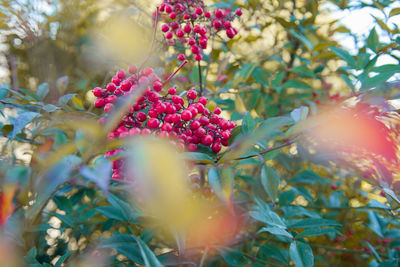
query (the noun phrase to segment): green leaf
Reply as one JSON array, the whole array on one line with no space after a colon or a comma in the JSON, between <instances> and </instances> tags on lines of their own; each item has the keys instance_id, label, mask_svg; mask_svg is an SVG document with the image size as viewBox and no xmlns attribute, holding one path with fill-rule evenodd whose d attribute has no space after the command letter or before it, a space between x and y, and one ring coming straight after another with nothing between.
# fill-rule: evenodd
<instances>
[{"instance_id":1,"label":"green leaf","mask_svg":"<svg viewBox=\"0 0 400 267\"><path fill-rule=\"evenodd\" d=\"M300 241L295 241L291 243L289 251L290 258L296 266L297 267L310 267L314 265L314 258L312 250L308 244Z\"/></svg>"},{"instance_id":2,"label":"green leaf","mask_svg":"<svg viewBox=\"0 0 400 267\"><path fill-rule=\"evenodd\" d=\"M316 228L311 228L307 229L301 233L297 235L296 234L296 239L303 237L309 236L308 237L318 236L330 233L338 233L338 231L336 229L332 228L328 228L314 227Z\"/></svg>"},{"instance_id":3,"label":"green leaf","mask_svg":"<svg viewBox=\"0 0 400 267\"><path fill-rule=\"evenodd\" d=\"M54 213L53 215L58 218L64 223L70 227L72 227L73 228L75 224L75 218L71 216L67 215L60 214L58 213Z\"/></svg>"},{"instance_id":4,"label":"green leaf","mask_svg":"<svg viewBox=\"0 0 400 267\"><path fill-rule=\"evenodd\" d=\"M298 122L306 119L309 112L309 108L306 106L301 106L301 107L294 109L290 114L292 118L296 123Z\"/></svg>"},{"instance_id":5,"label":"green leaf","mask_svg":"<svg viewBox=\"0 0 400 267\"><path fill-rule=\"evenodd\" d=\"M294 238L293 237L289 232L288 233L285 229L277 227L265 227L258 231L258 233L264 232L268 232L274 235L278 235L283 236L290 238Z\"/></svg>"},{"instance_id":6,"label":"green leaf","mask_svg":"<svg viewBox=\"0 0 400 267\"><path fill-rule=\"evenodd\" d=\"M79 171L82 176L83 177L88 180L95 183L105 194L107 197L108 193L108 190L110 181L112 174L112 167L111 162L103 157L98 159L97 158L94 168L90 168L87 166L82 166Z\"/></svg>"},{"instance_id":7,"label":"green leaf","mask_svg":"<svg viewBox=\"0 0 400 267\"><path fill-rule=\"evenodd\" d=\"M366 79L368 80L363 81L362 85L363 89L365 89L375 87L386 82L389 78L393 76L394 73L390 72L383 72L371 78Z\"/></svg>"},{"instance_id":8,"label":"green leaf","mask_svg":"<svg viewBox=\"0 0 400 267\"><path fill-rule=\"evenodd\" d=\"M261 170L261 181L264 188L273 202L275 202L276 199L278 195L278 188L280 181L280 177L278 173L272 167L265 165L264 165Z\"/></svg>"},{"instance_id":9,"label":"green leaf","mask_svg":"<svg viewBox=\"0 0 400 267\"><path fill-rule=\"evenodd\" d=\"M37 96L41 99L44 99L48 93L49 91L49 85L47 83L43 83L41 84L37 87L37 91L36 92Z\"/></svg>"},{"instance_id":10,"label":"green leaf","mask_svg":"<svg viewBox=\"0 0 400 267\"><path fill-rule=\"evenodd\" d=\"M64 106L73 98L78 94L67 94L62 96L61 96L58 101L58 103L60 106Z\"/></svg>"},{"instance_id":11,"label":"green leaf","mask_svg":"<svg viewBox=\"0 0 400 267\"><path fill-rule=\"evenodd\" d=\"M60 108L56 106L51 104L48 104L44 106L43 105L42 109L48 112L53 112L60 109Z\"/></svg>"},{"instance_id":12,"label":"green leaf","mask_svg":"<svg viewBox=\"0 0 400 267\"><path fill-rule=\"evenodd\" d=\"M302 34L293 30L289 30L291 29L287 30L295 37L301 41L310 51L313 50L314 46L312 42L309 40Z\"/></svg>"},{"instance_id":13,"label":"green leaf","mask_svg":"<svg viewBox=\"0 0 400 267\"><path fill-rule=\"evenodd\" d=\"M29 123L34 119L41 116L41 114L39 113L27 111L26 112L20 113L16 119L15 120L13 126L13 130L11 134L11 138L13 139L19 132L25 128L28 123Z\"/></svg>"},{"instance_id":14,"label":"green leaf","mask_svg":"<svg viewBox=\"0 0 400 267\"><path fill-rule=\"evenodd\" d=\"M141 251L139 247L135 237L128 234L124 234L116 233L110 238L104 239L100 239L100 243L97 247L98 249L105 248L109 248L114 249L120 254L124 255L130 260L140 265L144 265L145 263L141 255Z\"/></svg>"},{"instance_id":15,"label":"green leaf","mask_svg":"<svg viewBox=\"0 0 400 267\"><path fill-rule=\"evenodd\" d=\"M4 99L7 95L8 93L8 91L6 89L2 88L0 88L0 100Z\"/></svg>"},{"instance_id":16,"label":"green leaf","mask_svg":"<svg viewBox=\"0 0 400 267\"><path fill-rule=\"evenodd\" d=\"M286 229L286 225L279 215L274 212L270 210L269 205L264 202L260 200L256 200L257 204L249 213L250 216L256 220L265 223L267 226L280 228L285 229Z\"/></svg>"},{"instance_id":17,"label":"green leaf","mask_svg":"<svg viewBox=\"0 0 400 267\"><path fill-rule=\"evenodd\" d=\"M72 254L72 251L68 251L68 252L64 254L64 255L59 258L54 266L55 267L61 267L63 262Z\"/></svg>"},{"instance_id":18,"label":"green leaf","mask_svg":"<svg viewBox=\"0 0 400 267\"><path fill-rule=\"evenodd\" d=\"M389 16L390 17L395 16L400 14L400 7L396 8L394 8L390 11Z\"/></svg>"},{"instance_id":19,"label":"green leaf","mask_svg":"<svg viewBox=\"0 0 400 267\"><path fill-rule=\"evenodd\" d=\"M110 219L112 219L120 221L126 221L126 219L125 217L120 210L114 207L108 206L105 206L101 207L97 207L96 210L97 211L106 217Z\"/></svg>"},{"instance_id":20,"label":"green leaf","mask_svg":"<svg viewBox=\"0 0 400 267\"><path fill-rule=\"evenodd\" d=\"M254 119L249 112L246 112L243 118L242 129L242 130L244 133L248 132L252 132L254 130L255 126L255 121Z\"/></svg>"},{"instance_id":21,"label":"green leaf","mask_svg":"<svg viewBox=\"0 0 400 267\"><path fill-rule=\"evenodd\" d=\"M140 238L136 237L135 238L140 249L141 255L144 261L146 267L162 267L162 265L159 261L155 255L150 249Z\"/></svg>"},{"instance_id":22,"label":"green leaf","mask_svg":"<svg viewBox=\"0 0 400 267\"><path fill-rule=\"evenodd\" d=\"M292 229L307 228L319 227L328 226L341 226L337 221L333 220L324 219L312 218L307 218L303 219L293 220L287 221L287 224L288 228Z\"/></svg>"},{"instance_id":23,"label":"green leaf","mask_svg":"<svg viewBox=\"0 0 400 267\"><path fill-rule=\"evenodd\" d=\"M331 46L330 49L338 56L348 63L348 65L355 67L355 61L354 57L350 55L347 51L341 48L333 46Z\"/></svg>"},{"instance_id":24,"label":"green leaf","mask_svg":"<svg viewBox=\"0 0 400 267\"><path fill-rule=\"evenodd\" d=\"M218 192L222 192L223 187L222 184L221 178L218 171L216 167L215 168L214 166L210 168L208 172L208 182L213 190L217 193Z\"/></svg>"},{"instance_id":25,"label":"green leaf","mask_svg":"<svg viewBox=\"0 0 400 267\"><path fill-rule=\"evenodd\" d=\"M184 154L183 152L183 157L188 160L190 160L201 163L210 164L215 163L215 160L207 154L206 153L196 152L185 152Z\"/></svg>"},{"instance_id":26,"label":"green leaf","mask_svg":"<svg viewBox=\"0 0 400 267\"><path fill-rule=\"evenodd\" d=\"M127 203L118 198L113 194L110 193L107 199L107 200L111 205L113 207L120 211L125 221L129 221L129 220L133 219L133 212L131 206Z\"/></svg>"},{"instance_id":27,"label":"green leaf","mask_svg":"<svg viewBox=\"0 0 400 267\"><path fill-rule=\"evenodd\" d=\"M295 80L290 80L286 82L282 85L282 88L289 88L306 89L311 89L313 88L309 85L303 82Z\"/></svg>"},{"instance_id":28,"label":"green leaf","mask_svg":"<svg viewBox=\"0 0 400 267\"><path fill-rule=\"evenodd\" d=\"M378 73L385 72L394 72L392 73L400 72L400 65L398 64L387 64L383 65L374 67L371 71L376 72L380 72Z\"/></svg>"},{"instance_id":29,"label":"green leaf","mask_svg":"<svg viewBox=\"0 0 400 267\"><path fill-rule=\"evenodd\" d=\"M369 48L375 52L378 50L379 46L379 37L376 31L375 26L370 33L366 40L367 46Z\"/></svg>"},{"instance_id":30,"label":"green leaf","mask_svg":"<svg viewBox=\"0 0 400 267\"><path fill-rule=\"evenodd\" d=\"M383 238L384 236L383 231L384 233L384 227L381 223L379 217L379 215L375 212L371 210L368 210L368 215L370 223L369 225L368 223L368 227L380 237Z\"/></svg>"}]
</instances>

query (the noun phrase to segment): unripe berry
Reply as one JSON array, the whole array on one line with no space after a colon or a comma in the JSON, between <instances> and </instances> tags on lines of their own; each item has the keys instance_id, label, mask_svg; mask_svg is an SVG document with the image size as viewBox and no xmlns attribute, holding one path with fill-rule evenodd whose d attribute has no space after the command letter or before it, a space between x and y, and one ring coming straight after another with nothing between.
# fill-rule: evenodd
<instances>
[{"instance_id":1,"label":"unripe berry","mask_svg":"<svg viewBox=\"0 0 400 267\"><path fill-rule=\"evenodd\" d=\"M181 116L182 120L187 121L191 120L192 118L192 113L188 110L184 110L181 114Z\"/></svg>"},{"instance_id":2,"label":"unripe berry","mask_svg":"<svg viewBox=\"0 0 400 267\"><path fill-rule=\"evenodd\" d=\"M161 27L162 32L166 33L167 32L168 32L170 28L167 24L163 24Z\"/></svg>"},{"instance_id":3,"label":"unripe berry","mask_svg":"<svg viewBox=\"0 0 400 267\"><path fill-rule=\"evenodd\" d=\"M154 118L150 118L147 122L147 126L151 129L155 129L159 127L159 123L160 123L158 119Z\"/></svg>"},{"instance_id":4,"label":"unripe berry","mask_svg":"<svg viewBox=\"0 0 400 267\"><path fill-rule=\"evenodd\" d=\"M104 99L100 98L98 99L96 99L94 103L94 106L97 108L102 108L105 104L105 103Z\"/></svg>"},{"instance_id":5,"label":"unripe berry","mask_svg":"<svg viewBox=\"0 0 400 267\"><path fill-rule=\"evenodd\" d=\"M193 100L197 98L197 92L194 90L189 90L187 93L187 98Z\"/></svg>"},{"instance_id":6,"label":"unripe berry","mask_svg":"<svg viewBox=\"0 0 400 267\"><path fill-rule=\"evenodd\" d=\"M97 97L101 97L102 95L102 89L99 87L95 87L97 88L94 88L92 92L93 92L93 95Z\"/></svg>"}]
</instances>

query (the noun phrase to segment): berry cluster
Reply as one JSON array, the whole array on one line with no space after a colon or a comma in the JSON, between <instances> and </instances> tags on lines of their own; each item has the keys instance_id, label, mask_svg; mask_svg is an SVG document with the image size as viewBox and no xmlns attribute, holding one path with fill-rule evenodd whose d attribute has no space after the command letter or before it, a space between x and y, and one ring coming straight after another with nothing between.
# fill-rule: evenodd
<instances>
[{"instance_id":1,"label":"berry cluster","mask_svg":"<svg viewBox=\"0 0 400 267\"><path fill-rule=\"evenodd\" d=\"M231 23L236 16L241 17L242 13L241 9L235 9L234 15L230 9L225 9L217 8L214 12L206 11L202 0L165 0L159 7L163 20L167 22L161 26L161 31L163 32L168 44L173 45L178 41L183 44L187 45L193 55L195 60L200 61L203 57L203 50L207 48L209 36L215 35L224 29L228 38L233 38L238 32L236 28L232 27ZM185 54L179 54L178 59L182 61L186 59Z\"/></svg>"},{"instance_id":2,"label":"berry cluster","mask_svg":"<svg viewBox=\"0 0 400 267\"><path fill-rule=\"evenodd\" d=\"M153 80L152 86L147 87L144 93L134 105L130 108L128 113L124 115L119 124L114 131L110 132L108 136L110 140L131 136L142 135L149 135L153 134L162 137L171 138L176 145L183 150L187 148L188 151L196 151L198 143L210 148L215 154L221 150L222 146L228 146L228 141L235 124L231 121L226 120L220 117L221 110L218 106L211 112L207 107L208 98L202 97L198 97L196 90L188 90L184 97L177 94L176 87L172 87L162 93L163 88L165 84L161 80L155 73L152 68L145 68L139 71L135 65L130 65L128 74L123 70L119 70L105 89L97 87L93 89L93 93L97 98L94 104L96 108L104 108L105 113L109 113L113 110L114 104L119 97L123 97L135 91L141 83L148 83ZM120 150L106 152L108 157L112 156L120 151ZM116 162L114 167L117 171L121 162ZM105 122L106 118L102 117L99 122Z\"/></svg>"}]
</instances>

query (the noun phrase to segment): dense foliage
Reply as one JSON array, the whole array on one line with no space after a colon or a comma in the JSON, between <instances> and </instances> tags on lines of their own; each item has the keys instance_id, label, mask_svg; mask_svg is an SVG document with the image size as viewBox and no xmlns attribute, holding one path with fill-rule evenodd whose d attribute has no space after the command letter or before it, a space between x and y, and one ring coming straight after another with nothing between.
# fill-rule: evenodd
<instances>
[{"instance_id":1,"label":"dense foliage","mask_svg":"<svg viewBox=\"0 0 400 267\"><path fill-rule=\"evenodd\" d=\"M399 9L394 1L295 1L234 1L168 0L151 4L147 1L97 1L93 0L3 1L0 7L0 19L8 71L7 83L0 86L0 142L2 150L0 158L0 261L8 266L270 266L398 266L400 258L399 116L395 101L399 98L400 49ZM374 10L375 26L367 36L357 36L331 17L332 10ZM338 38L353 38L355 48L350 52L338 44ZM381 63L390 58L392 63Z\"/></svg>"}]
</instances>

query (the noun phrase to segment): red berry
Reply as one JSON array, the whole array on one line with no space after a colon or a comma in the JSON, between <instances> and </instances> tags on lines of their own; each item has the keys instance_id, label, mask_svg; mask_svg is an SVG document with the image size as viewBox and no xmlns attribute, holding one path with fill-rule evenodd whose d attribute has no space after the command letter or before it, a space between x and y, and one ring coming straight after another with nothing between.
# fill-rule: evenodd
<instances>
[{"instance_id":1,"label":"red berry","mask_svg":"<svg viewBox=\"0 0 400 267\"><path fill-rule=\"evenodd\" d=\"M191 16L189 14L185 13L183 16L184 19L187 20L191 19Z\"/></svg>"},{"instance_id":2,"label":"red berry","mask_svg":"<svg viewBox=\"0 0 400 267\"><path fill-rule=\"evenodd\" d=\"M191 45L191 50L193 54L199 54L200 53L200 49L197 45L193 45L192 47Z\"/></svg>"},{"instance_id":3,"label":"red berry","mask_svg":"<svg viewBox=\"0 0 400 267\"><path fill-rule=\"evenodd\" d=\"M109 83L107 86L107 90L110 92L114 92L116 89L116 85L113 83Z\"/></svg>"},{"instance_id":4,"label":"red berry","mask_svg":"<svg viewBox=\"0 0 400 267\"><path fill-rule=\"evenodd\" d=\"M195 132L194 130L194 135L200 138L204 136L206 133L205 129L203 128L198 128Z\"/></svg>"},{"instance_id":5,"label":"red berry","mask_svg":"<svg viewBox=\"0 0 400 267\"><path fill-rule=\"evenodd\" d=\"M156 111L160 114L165 113L167 109L166 105L165 104L161 104L156 107Z\"/></svg>"},{"instance_id":6,"label":"red berry","mask_svg":"<svg viewBox=\"0 0 400 267\"><path fill-rule=\"evenodd\" d=\"M184 101L182 97L175 95L173 95L171 99L173 103L178 104L179 104L183 105L184 103Z\"/></svg>"},{"instance_id":7,"label":"red berry","mask_svg":"<svg viewBox=\"0 0 400 267\"><path fill-rule=\"evenodd\" d=\"M92 92L93 92L93 95L97 97L101 97L102 95L102 89L99 87L95 87L97 88L94 88Z\"/></svg>"},{"instance_id":8,"label":"red berry","mask_svg":"<svg viewBox=\"0 0 400 267\"><path fill-rule=\"evenodd\" d=\"M182 29L178 29L180 30L177 30L175 34L176 34L177 37L183 37L185 33Z\"/></svg>"},{"instance_id":9,"label":"red berry","mask_svg":"<svg viewBox=\"0 0 400 267\"><path fill-rule=\"evenodd\" d=\"M137 119L141 122L145 121L147 118L146 114L143 112L138 112L136 115Z\"/></svg>"},{"instance_id":10,"label":"red berry","mask_svg":"<svg viewBox=\"0 0 400 267\"><path fill-rule=\"evenodd\" d=\"M194 90L189 90L187 93L187 98L193 100L197 98L197 92Z\"/></svg>"},{"instance_id":11,"label":"red berry","mask_svg":"<svg viewBox=\"0 0 400 267\"><path fill-rule=\"evenodd\" d=\"M242 14L242 10L241 9L238 9L235 11L235 15L240 17Z\"/></svg>"},{"instance_id":12,"label":"red berry","mask_svg":"<svg viewBox=\"0 0 400 267\"><path fill-rule=\"evenodd\" d=\"M184 61L186 58L184 54L180 54L176 57L179 59L177 60Z\"/></svg>"},{"instance_id":13,"label":"red berry","mask_svg":"<svg viewBox=\"0 0 400 267\"><path fill-rule=\"evenodd\" d=\"M172 87L168 89L168 93L171 95L175 95L176 91L176 87Z\"/></svg>"},{"instance_id":14,"label":"red berry","mask_svg":"<svg viewBox=\"0 0 400 267\"><path fill-rule=\"evenodd\" d=\"M190 127L193 131L194 130L198 129L201 125L199 121L195 120L191 123Z\"/></svg>"},{"instance_id":15,"label":"red berry","mask_svg":"<svg viewBox=\"0 0 400 267\"><path fill-rule=\"evenodd\" d=\"M215 144L214 142L211 148L214 153L218 153L221 149L222 147L220 143L216 142Z\"/></svg>"},{"instance_id":16,"label":"red berry","mask_svg":"<svg viewBox=\"0 0 400 267\"><path fill-rule=\"evenodd\" d=\"M120 88L121 90L126 92L130 90L131 86L132 86L129 80L127 80L123 81L120 85Z\"/></svg>"},{"instance_id":17,"label":"red berry","mask_svg":"<svg viewBox=\"0 0 400 267\"><path fill-rule=\"evenodd\" d=\"M209 124L209 119L207 117L203 116L201 117L200 117L199 121L201 125L205 126Z\"/></svg>"},{"instance_id":18,"label":"red berry","mask_svg":"<svg viewBox=\"0 0 400 267\"><path fill-rule=\"evenodd\" d=\"M218 115L221 114L222 110L218 107L216 107L213 112L215 112L213 113Z\"/></svg>"},{"instance_id":19,"label":"red berry","mask_svg":"<svg viewBox=\"0 0 400 267\"><path fill-rule=\"evenodd\" d=\"M197 7L195 10L195 13L198 15L202 15L203 13L203 9L201 7Z\"/></svg>"},{"instance_id":20,"label":"red berry","mask_svg":"<svg viewBox=\"0 0 400 267\"><path fill-rule=\"evenodd\" d=\"M165 4L165 12L167 13L171 13L173 9L171 5L167 4L166 6Z\"/></svg>"},{"instance_id":21,"label":"red berry","mask_svg":"<svg viewBox=\"0 0 400 267\"><path fill-rule=\"evenodd\" d=\"M197 148L196 144L191 143L187 145L187 148L189 152L195 152Z\"/></svg>"},{"instance_id":22,"label":"red berry","mask_svg":"<svg viewBox=\"0 0 400 267\"><path fill-rule=\"evenodd\" d=\"M181 117L184 121L188 121L192 119L192 114L189 110L185 110L181 113Z\"/></svg>"},{"instance_id":23,"label":"red berry","mask_svg":"<svg viewBox=\"0 0 400 267\"><path fill-rule=\"evenodd\" d=\"M201 61L203 57L201 54L196 54L195 57L196 62L197 61Z\"/></svg>"},{"instance_id":24,"label":"red berry","mask_svg":"<svg viewBox=\"0 0 400 267\"><path fill-rule=\"evenodd\" d=\"M162 130L168 132L172 131L172 125L169 123L164 123L161 128Z\"/></svg>"},{"instance_id":25,"label":"red berry","mask_svg":"<svg viewBox=\"0 0 400 267\"><path fill-rule=\"evenodd\" d=\"M122 80L123 79L127 78L126 77L126 72L125 71L121 69L122 70L118 70L117 73L117 77Z\"/></svg>"},{"instance_id":26,"label":"red berry","mask_svg":"<svg viewBox=\"0 0 400 267\"><path fill-rule=\"evenodd\" d=\"M147 122L147 126L151 129L155 129L158 128L160 123L158 119L154 118L150 118Z\"/></svg>"},{"instance_id":27,"label":"red berry","mask_svg":"<svg viewBox=\"0 0 400 267\"><path fill-rule=\"evenodd\" d=\"M144 135L150 135L151 133L151 131L149 129L145 128L141 130L141 134Z\"/></svg>"},{"instance_id":28,"label":"red berry","mask_svg":"<svg viewBox=\"0 0 400 267\"><path fill-rule=\"evenodd\" d=\"M206 18L210 18L211 17L211 13L209 11L205 11L204 14L204 15Z\"/></svg>"},{"instance_id":29,"label":"red berry","mask_svg":"<svg viewBox=\"0 0 400 267\"><path fill-rule=\"evenodd\" d=\"M165 35L165 38L168 39L172 39L173 35L172 32L168 31Z\"/></svg>"},{"instance_id":30,"label":"red berry","mask_svg":"<svg viewBox=\"0 0 400 267\"><path fill-rule=\"evenodd\" d=\"M198 102L204 105L208 104L207 103L207 101L208 99L204 97L200 97L198 100Z\"/></svg>"},{"instance_id":31,"label":"red berry","mask_svg":"<svg viewBox=\"0 0 400 267\"><path fill-rule=\"evenodd\" d=\"M104 99L100 98L98 99L96 99L94 103L94 106L97 108L102 108L105 104L105 103Z\"/></svg>"},{"instance_id":32,"label":"red berry","mask_svg":"<svg viewBox=\"0 0 400 267\"><path fill-rule=\"evenodd\" d=\"M176 17L176 13L175 12L171 12L169 15L169 16L171 19L175 19Z\"/></svg>"},{"instance_id":33,"label":"red berry","mask_svg":"<svg viewBox=\"0 0 400 267\"><path fill-rule=\"evenodd\" d=\"M335 184L331 184L330 187L331 189L336 190L337 189L337 185Z\"/></svg>"},{"instance_id":34,"label":"red berry","mask_svg":"<svg viewBox=\"0 0 400 267\"><path fill-rule=\"evenodd\" d=\"M219 20L215 20L213 23L214 28L218 31L219 30L220 30L222 26L222 22Z\"/></svg>"},{"instance_id":35,"label":"red berry","mask_svg":"<svg viewBox=\"0 0 400 267\"><path fill-rule=\"evenodd\" d=\"M167 24L163 24L161 27L162 32L168 32L170 28Z\"/></svg>"},{"instance_id":36,"label":"red berry","mask_svg":"<svg viewBox=\"0 0 400 267\"><path fill-rule=\"evenodd\" d=\"M215 16L218 18L220 18L224 17L224 13L222 9L217 9L215 12Z\"/></svg>"},{"instance_id":37,"label":"red berry","mask_svg":"<svg viewBox=\"0 0 400 267\"><path fill-rule=\"evenodd\" d=\"M155 81L153 84L153 88L156 92L160 92L162 90L163 84L159 81Z\"/></svg>"},{"instance_id":38,"label":"red berry","mask_svg":"<svg viewBox=\"0 0 400 267\"><path fill-rule=\"evenodd\" d=\"M210 118L210 121L211 123L216 125L219 124L219 120L220 120L218 116L214 114L214 116L213 114Z\"/></svg>"},{"instance_id":39,"label":"red berry","mask_svg":"<svg viewBox=\"0 0 400 267\"><path fill-rule=\"evenodd\" d=\"M225 21L224 24L225 29L227 29L231 28L231 22L229 21Z\"/></svg>"},{"instance_id":40,"label":"red berry","mask_svg":"<svg viewBox=\"0 0 400 267\"><path fill-rule=\"evenodd\" d=\"M206 135L202 138L201 143L206 146L209 146L213 143L214 139L211 135Z\"/></svg>"},{"instance_id":41,"label":"red berry","mask_svg":"<svg viewBox=\"0 0 400 267\"><path fill-rule=\"evenodd\" d=\"M189 34L192 30L192 26L191 28L190 24L186 24L183 29L185 33Z\"/></svg>"},{"instance_id":42,"label":"red berry","mask_svg":"<svg viewBox=\"0 0 400 267\"><path fill-rule=\"evenodd\" d=\"M151 109L148 111L148 115L152 118L157 118L158 117L158 113L155 109Z\"/></svg>"},{"instance_id":43,"label":"red berry","mask_svg":"<svg viewBox=\"0 0 400 267\"><path fill-rule=\"evenodd\" d=\"M108 96L105 100L106 103L115 103L117 100L117 96L115 95L112 95Z\"/></svg>"},{"instance_id":44,"label":"red berry","mask_svg":"<svg viewBox=\"0 0 400 267\"><path fill-rule=\"evenodd\" d=\"M195 39L193 38L189 38L188 43L190 45L195 45L196 43Z\"/></svg>"},{"instance_id":45,"label":"red berry","mask_svg":"<svg viewBox=\"0 0 400 267\"><path fill-rule=\"evenodd\" d=\"M226 34L228 38L232 39L235 35L235 30L234 32L233 28L230 28L226 30Z\"/></svg>"}]
</instances>

